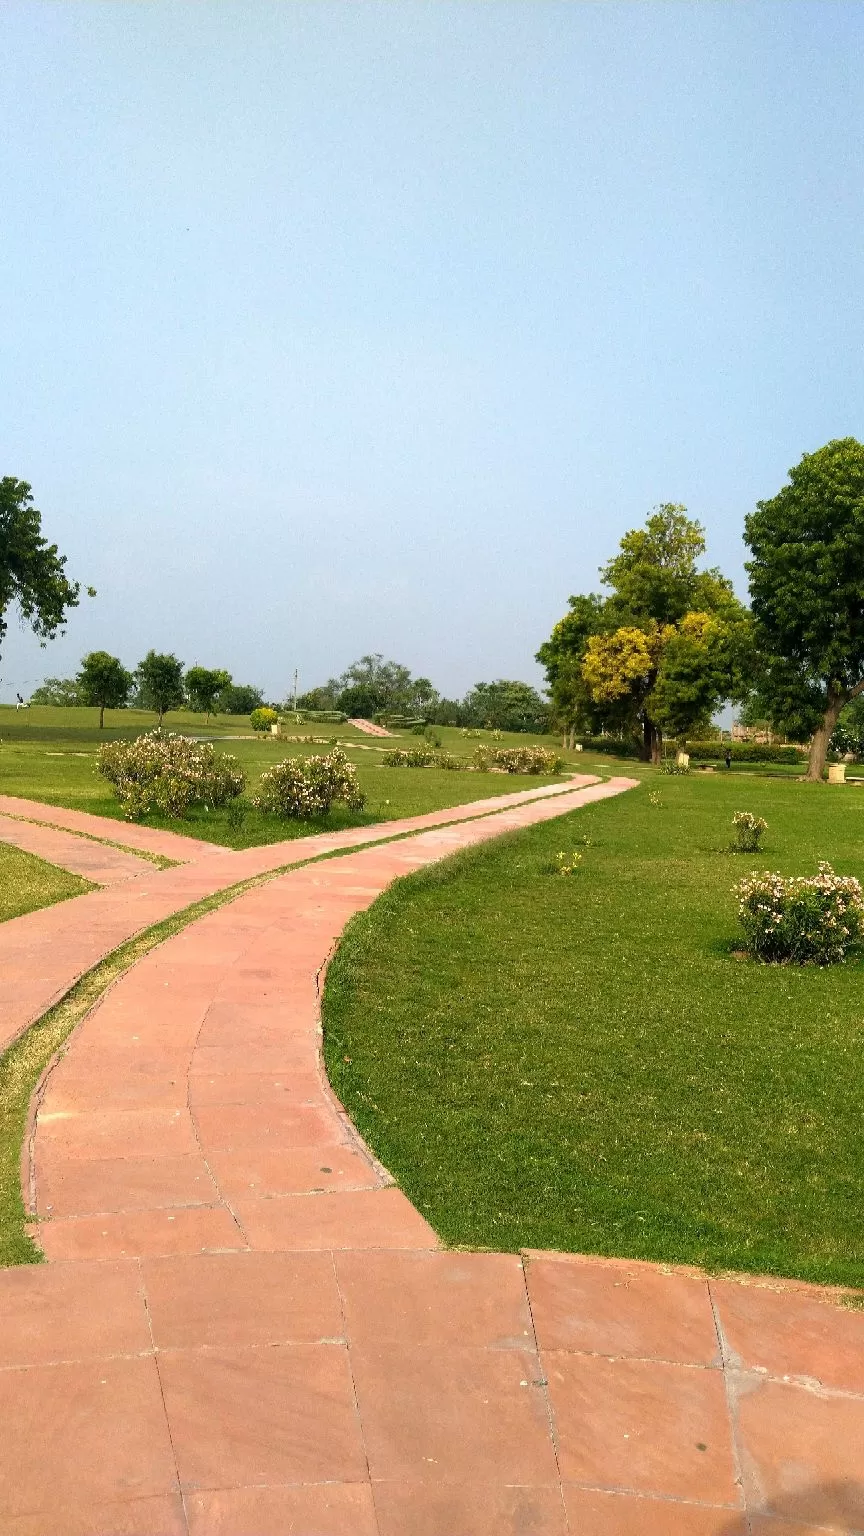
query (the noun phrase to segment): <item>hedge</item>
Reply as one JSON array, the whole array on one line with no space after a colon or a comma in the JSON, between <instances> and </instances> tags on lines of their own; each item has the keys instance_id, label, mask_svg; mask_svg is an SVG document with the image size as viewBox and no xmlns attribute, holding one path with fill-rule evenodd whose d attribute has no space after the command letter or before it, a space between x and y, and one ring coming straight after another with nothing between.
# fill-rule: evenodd
<instances>
[{"instance_id":1,"label":"hedge","mask_svg":"<svg viewBox=\"0 0 864 1536\"><path fill-rule=\"evenodd\" d=\"M605 753L619 757L637 759L641 757L641 744L632 738L620 739L607 736L594 737L588 736L578 737L578 741L584 750Z\"/></svg>"},{"instance_id":2,"label":"hedge","mask_svg":"<svg viewBox=\"0 0 864 1536\"><path fill-rule=\"evenodd\" d=\"M731 754L732 762L753 762L787 764L797 765L803 763L805 755L804 751L792 745L770 745L751 742L687 741L682 748L694 761L722 762L728 750Z\"/></svg>"}]
</instances>

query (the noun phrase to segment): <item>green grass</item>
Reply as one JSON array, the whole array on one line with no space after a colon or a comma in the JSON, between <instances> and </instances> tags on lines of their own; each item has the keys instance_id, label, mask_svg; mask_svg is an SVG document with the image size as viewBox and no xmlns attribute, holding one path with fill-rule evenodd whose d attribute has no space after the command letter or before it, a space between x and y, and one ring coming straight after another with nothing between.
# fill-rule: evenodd
<instances>
[{"instance_id":1,"label":"green grass","mask_svg":"<svg viewBox=\"0 0 864 1536\"><path fill-rule=\"evenodd\" d=\"M662 780L402 879L350 925L329 971L324 1000L326 1058L332 1084L370 1145L448 1244L513 1251L533 1247L641 1257L864 1286L864 1071L864 963L828 969L759 966L739 958L733 882L755 867L810 874L824 857L840 872L864 875L864 791L717 774ZM735 809L751 809L770 823L763 855L728 853ZM581 869L569 879L547 873L555 855L591 838ZM647 788L660 789L662 807L649 806Z\"/></svg>"},{"instance_id":2,"label":"green grass","mask_svg":"<svg viewBox=\"0 0 864 1536\"><path fill-rule=\"evenodd\" d=\"M10 845L0 843L0 922L83 893L93 888L89 881L58 868L31 854Z\"/></svg>"},{"instance_id":3,"label":"green grass","mask_svg":"<svg viewBox=\"0 0 864 1536\"><path fill-rule=\"evenodd\" d=\"M226 809L210 812L196 807L184 822L150 816L146 824L180 832L228 847L241 848L333 830L407 817L556 781L539 777L425 769L383 768L380 758L388 746L417 743L418 738L405 733L396 742L378 741L346 727L289 726L290 735L318 735L317 743L267 738L230 739L230 733L250 730L246 717L219 719L206 728L202 716L179 711L166 717L167 728L216 737L217 745L237 757L247 777L246 797L251 797L264 770L289 755L327 751L330 739L338 739L355 765L368 802L362 814L354 814L339 806L321 822L287 822L249 809L240 828L232 825ZM0 707L0 792L122 820L122 813L109 785L96 773L96 754L100 741L134 736L155 726L156 717L141 711L106 711L106 730L98 730L98 710L33 707L26 713ZM609 758L567 753L568 768L608 775L631 768ZM463 737L458 729L441 728L443 746L468 760L479 741ZM503 735L501 746L535 741L555 744L554 739Z\"/></svg>"}]
</instances>

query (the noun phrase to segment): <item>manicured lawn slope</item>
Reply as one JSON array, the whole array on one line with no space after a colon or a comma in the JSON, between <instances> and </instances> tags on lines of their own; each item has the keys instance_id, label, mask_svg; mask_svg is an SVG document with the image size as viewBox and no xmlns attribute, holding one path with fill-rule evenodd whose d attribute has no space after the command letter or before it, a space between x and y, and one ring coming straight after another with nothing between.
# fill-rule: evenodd
<instances>
[{"instance_id":1,"label":"manicured lawn slope","mask_svg":"<svg viewBox=\"0 0 864 1536\"><path fill-rule=\"evenodd\" d=\"M63 870L13 846L0 843L0 922L49 905L92 889L91 882Z\"/></svg>"},{"instance_id":2,"label":"manicured lawn slope","mask_svg":"<svg viewBox=\"0 0 864 1536\"><path fill-rule=\"evenodd\" d=\"M827 970L762 967L732 957L737 938L732 882L755 867L810 874L824 857L843 873L864 874L864 790L716 777L652 781L631 792L402 880L350 926L330 970L324 1000L326 1058L333 1086L375 1151L447 1243L507 1250L534 1247L645 1257L864 1285L864 965ZM726 853L735 809L750 809L770 822L765 854L736 857ZM570 879L551 875L543 867L586 834L593 840L580 871ZM647 802L651 787L661 790L660 810Z\"/></svg>"}]
</instances>

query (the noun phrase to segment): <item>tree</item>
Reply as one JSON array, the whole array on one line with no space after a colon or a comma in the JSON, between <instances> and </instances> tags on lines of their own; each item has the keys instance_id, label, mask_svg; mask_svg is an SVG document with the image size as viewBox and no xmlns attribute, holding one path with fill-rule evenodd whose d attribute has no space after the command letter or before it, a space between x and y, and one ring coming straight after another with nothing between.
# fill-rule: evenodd
<instances>
[{"instance_id":1,"label":"tree","mask_svg":"<svg viewBox=\"0 0 864 1536\"><path fill-rule=\"evenodd\" d=\"M184 702L183 677L183 664L172 654L161 654L150 650L135 671L143 707L158 711L160 727L166 711L181 707Z\"/></svg>"},{"instance_id":2,"label":"tree","mask_svg":"<svg viewBox=\"0 0 864 1536\"><path fill-rule=\"evenodd\" d=\"M16 603L23 618L43 643L54 637L65 621L68 609L78 605L81 584L71 582L65 574L66 558L60 555L56 544L48 544L41 534L41 513L35 508L30 484L7 475L0 480L0 645L8 631L7 612Z\"/></svg>"},{"instance_id":3,"label":"tree","mask_svg":"<svg viewBox=\"0 0 864 1536\"><path fill-rule=\"evenodd\" d=\"M217 700L224 690L230 688L232 680L230 674L224 670L213 670L198 666L194 666L186 672L185 682L190 704L193 710L205 712L208 722L211 713L215 712Z\"/></svg>"},{"instance_id":4,"label":"tree","mask_svg":"<svg viewBox=\"0 0 864 1536\"><path fill-rule=\"evenodd\" d=\"M520 681L499 679L491 683L477 683L463 700L463 710L471 724L504 731L542 733L548 725L548 707L539 694L531 685Z\"/></svg>"},{"instance_id":5,"label":"tree","mask_svg":"<svg viewBox=\"0 0 864 1536\"><path fill-rule=\"evenodd\" d=\"M97 651L84 656L76 681L79 698L82 704L100 708L99 728L104 729L104 712L106 707L115 708L122 707L127 701L133 682L132 674L125 669L119 659L104 651Z\"/></svg>"},{"instance_id":6,"label":"tree","mask_svg":"<svg viewBox=\"0 0 864 1536\"><path fill-rule=\"evenodd\" d=\"M569 610L537 654L546 671L556 715L569 727L641 735L644 758L659 762L664 732L681 735L707 723L720 703L745 693L750 640L750 623L728 580L715 568L700 571L695 563L705 548L704 530L677 504L663 504L647 519L645 527L624 534L617 554L599 572L610 595L572 596Z\"/></svg>"},{"instance_id":7,"label":"tree","mask_svg":"<svg viewBox=\"0 0 864 1536\"><path fill-rule=\"evenodd\" d=\"M221 690L217 702L218 709L222 714L237 715L250 715L254 709L264 704L263 692L252 685L240 685L232 683Z\"/></svg>"},{"instance_id":8,"label":"tree","mask_svg":"<svg viewBox=\"0 0 864 1536\"><path fill-rule=\"evenodd\" d=\"M40 686L31 694L29 702L36 705L49 705L57 707L78 707L82 701L79 694L77 679L46 678Z\"/></svg>"},{"instance_id":9,"label":"tree","mask_svg":"<svg viewBox=\"0 0 864 1536\"><path fill-rule=\"evenodd\" d=\"M745 521L745 539L753 557L747 564L758 651L763 659L760 693L779 717L797 716L812 732L807 779L814 782L822 779L828 744L843 707L864 691L864 444L846 437L804 456L789 473L789 481L773 499L761 501Z\"/></svg>"},{"instance_id":10,"label":"tree","mask_svg":"<svg viewBox=\"0 0 864 1536\"><path fill-rule=\"evenodd\" d=\"M393 661L385 661L381 653L364 655L349 667L335 683L336 707L348 715L370 718L382 712L404 712L410 708L412 684L410 669Z\"/></svg>"}]
</instances>

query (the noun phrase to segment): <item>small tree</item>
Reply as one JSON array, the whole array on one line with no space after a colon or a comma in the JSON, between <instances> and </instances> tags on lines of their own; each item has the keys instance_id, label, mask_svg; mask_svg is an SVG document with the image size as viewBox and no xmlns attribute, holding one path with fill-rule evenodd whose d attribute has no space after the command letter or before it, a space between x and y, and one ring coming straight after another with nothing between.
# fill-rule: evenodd
<instances>
[{"instance_id":1,"label":"small tree","mask_svg":"<svg viewBox=\"0 0 864 1536\"><path fill-rule=\"evenodd\" d=\"M264 703L263 695L260 689L252 685L239 685L232 682L220 692L217 702L217 707L221 713L233 715L247 715Z\"/></svg>"},{"instance_id":2,"label":"small tree","mask_svg":"<svg viewBox=\"0 0 864 1536\"><path fill-rule=\"evenodd\" d=\"M852 437L834 441L802 459L789 473L789 482L774 498L760 502L745 522L745 538L753 556L747 567L756 626L757 649L764 662L758 690L776 718L798 717L813 731L806 779L821 781L829 742L843 707L864 691L864 446Z\"/></svg>"},{"instance_id":3,"label":"small tree","mask_svg":"<svg viewBox=\"0 0 864 1536\"><path fill-rule=\"evenodd\" d=\"M106 707L115 708L122 707L127 701L133 682L132 674L125 669L119 659L103 651L97 651L84 656L76 681L80 702L100 709L99 728L104 729L104 712Z\"/></svg>"},{"instance_id":4,"label":"small tree","mask_svg":"<svg viewBox=\"0 0 864 1536\"><path fill-rule=\"evenodd\" d=\"M166 711L181 707L184 702L183 677L183 664L172 654L161 654L151 650L139 664L136 674L144 707L157 710L160 727Z\"/></svg>"},{"instance_id":5,"label":"small tree","mask_svg":"<svg viewBox=\"0 0 864 1536\"><path fill-rule=\"evenodd\" d=\"M0 481L0 645L8 629L7 616L9 608L16 602L23 618L42 642L54 637L65 621L67 610L78 605L80 585L69 580L65 572L65 557L59 555L56 544L49 545L41 534L41 513L34 507L30 484L5 475Z\"/></svg>"},{"instance_id":6,"label":"small tree","mask_svg":"<svg viewBox=\"0 0 864 1536\"><path fill-rule=\"evenodd\" d=\"M57 707L75 707L82 703L79 692L77 679L45 678L42 684L32 692L29 702L34 705L49 705Z\"/></svg>"},{"instance_id":7,"label":"small tree","mask_svg":"<svg viewBox=\"0 0 864 1536\"><path fill-rule=\"evenodd\" d=\"M217 700L220 694L231 686L231 676L227 671L206 669L200 666L195 666L187 670L185 681L191 707L195 710L205 712L208 722L211 713L215 712Z\"/></svg>"}]
</instances>

